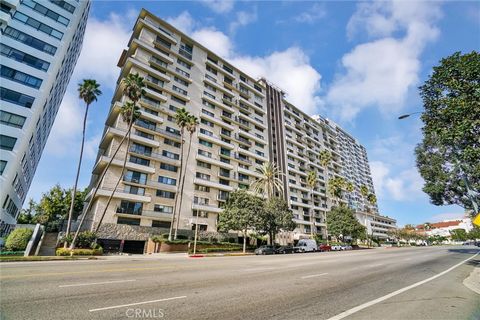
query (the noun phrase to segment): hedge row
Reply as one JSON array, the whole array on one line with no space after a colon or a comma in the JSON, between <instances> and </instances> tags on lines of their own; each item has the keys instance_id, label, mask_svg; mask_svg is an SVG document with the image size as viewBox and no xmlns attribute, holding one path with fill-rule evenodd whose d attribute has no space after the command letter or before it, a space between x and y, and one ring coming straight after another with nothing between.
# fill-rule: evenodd
<instances>
[{"instance_id":1,"label":"hedge row","mask_svg":"<svg viewBox=\"0 0 480 320\"><path fill-rule=\"evenodd\" d=\"M86 256L103 255L103 250L102 248L96 249L75 249L71 250L67 248L58 248L56 251L56 256L72 256L70 255L77 256Z\"/></svg>"},{"instance_id":2,"label":"hedge row","mask_svg":"<svg viewBox=\"0 0 480 320\"><path fill-rule=\"evenodd\" d=\"M0 256L22 256L24 255L24 251L2 251L1 253L0 251Z\"/></svg>"}]
</instances>

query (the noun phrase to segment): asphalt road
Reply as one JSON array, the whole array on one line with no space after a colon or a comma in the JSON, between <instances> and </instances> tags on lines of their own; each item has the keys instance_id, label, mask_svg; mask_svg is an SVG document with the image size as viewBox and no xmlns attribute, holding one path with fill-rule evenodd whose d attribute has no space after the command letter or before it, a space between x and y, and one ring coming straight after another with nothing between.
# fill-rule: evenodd
<instances>
[{"instance_id":1,"label":"asphalt road","mask_svg":"<svg viewBox=\"0 0 480 320\"><path fill-rule=\"evenodd\" d=\"M462 283L480 264L479 248L463 246L459 247L431 247L363 250L358 251L263 256L198 258L174 257L137 258L131 257L109 260L6 263L0 264L1 291L0 295L1 319L246 319L412 319L480 319L480 295L469 289Z\"/></svg>"}]
</instances>

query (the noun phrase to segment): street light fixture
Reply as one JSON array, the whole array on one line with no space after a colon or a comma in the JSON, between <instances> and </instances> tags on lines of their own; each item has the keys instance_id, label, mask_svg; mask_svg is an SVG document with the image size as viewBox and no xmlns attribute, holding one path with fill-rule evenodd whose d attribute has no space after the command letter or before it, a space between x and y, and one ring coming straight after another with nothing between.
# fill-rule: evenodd
<instances>
[{"instance_id":1,"label":"street light fixture","mask_svg":"<svg viewBox=\"0 0 480 320\"><path fill-rule=\"evenodd\" d=\"M400 120L410 117L412 115L422 113L421 111L417 112L414 112L409 114L405 114L398 117L399 121Z\"/></svg>"}]
</instances>

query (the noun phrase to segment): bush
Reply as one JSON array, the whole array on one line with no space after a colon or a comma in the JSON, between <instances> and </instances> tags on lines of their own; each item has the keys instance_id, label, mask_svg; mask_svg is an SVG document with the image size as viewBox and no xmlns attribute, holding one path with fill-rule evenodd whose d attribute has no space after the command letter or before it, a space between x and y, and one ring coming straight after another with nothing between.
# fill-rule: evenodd
<instances>
[{"instance_id":1,"label":"bush","mask_svg":"<svg viewBox=\"0 0 480 320\"><path fill-rule=\"evenodd\" d=\"M67 248L58 248L56 251L56 255L59 256L72 256L70 255L77 256L88 256L101 255L103 254L103 250L100 246L98 249L75 249L71 250Z\"/></svg>"},{"instance_id":2,"label":"bush","mask_svg":"<svg viewBox=\"0 0 480 320\"><path fill-rule=\"evenodd\" d=\"M21 251L25 250L30 239L33 233L33 230L26 228L19 228L12 231L7 238L6 242L5 247L8 251Z\"/></svg>"},{"instance_id":3,"label":"bush","mask_svg":"<svg viewBox=\"0 0 480 320\"><path fill-rule=\"evenodd\" d=\"M96 237L95 233L94 233L90 231L85 231L78 234L76 245L77 248L92 248L93 245L95 245Z\"/></svg>"},{"instance_id":4,"label":"bush","mask_svg":"<svg viewBox=\"0 0 480 320\"><path fill-rule=\"evenodd\" d=\"M24 252L25 251L2 251L1 253L0 251L0 256L23 256Z\"/></svg>"}]
</instances>

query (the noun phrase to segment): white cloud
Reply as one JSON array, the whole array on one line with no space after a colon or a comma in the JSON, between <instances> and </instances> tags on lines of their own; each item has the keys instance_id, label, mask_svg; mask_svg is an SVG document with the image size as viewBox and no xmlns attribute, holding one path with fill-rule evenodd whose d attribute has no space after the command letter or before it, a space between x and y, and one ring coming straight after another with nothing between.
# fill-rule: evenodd
<instances>
[{"instance_id":1,"label":"white cloud","mask_svg":"<svg viewBox=\"0 0 480 320\"><path fill-rule=\"evenodd\" d=\"M236 20L230 23L229 30L232 34L240 27L245 26L254 22L257 21L257 12L256 7L253 12L240 11L236 13Z\"/></svg>"},{"instance_id":2,"label":"white cloud","mask_svg":"<svg viewBox=\"0 0 480 320\"><path fill-rule=\"evenodd\" d=\"M410 90L415 89L418 83L418 75L420 68L420 62L419 58L426 44L436 39L439 33L435 25L440 15L438 3L428 2L395 1L391 2L376 1L372 3L362 3L358 5L358 10L352 17L347 27L349 36L353 36L364 30L370 38L381 38L357 45L353 50L342 57L341 62L344 71L337 75L326 96L326 102L333 106L342 120L350 121L363 109L374 106L384 113L398 112L403 107ZM404 35L400 37L395 37L396 32Z\"/></svg>"},{"instance_id":3,"label":"white cloud","mask_svg":"<svg viewBox=\"0 0 480 320\"><path fill-rule=\"evenodd\" d=\"M320 88L321 75L310 65L308 56L299 47L291 47L283 51L276 52L264 57L237 56L230 59L235 65L254 77L264 77L280 87L288 93L288 100L303 111L310 114L314 113L319 103L319 99L316 95Z\"/></svg>"},{"instance_id":4,"label":"white cloud","mask_svg":"<svg viewBox=\"0 0 480 320\"><path fill-rule=\"evenodd\" d=\"M301 23L313 24L317 21L322 19L326 16L327 12L324 5L320 3L315 3L315 4L306 11L305 11L294 17L294 21Z\"/></svg>"},{"instance_id":5,"label":"white cloud","mask_svg":"<svg viewBox=\"0 0 480 320\"><path fill-rule=\"evenodd\" d=\"M388 199L392 199L396 201L412 201L424 196L422 189L424 183L416 168L410 168L396 173L392 172L390 165L381 161L372 161L370 164L375 190L379 198Z\"/></svg>"},{"instance_id":6,"label":"white cloud","mask_svg":"<svg viewBox=\"0 0 480 320\"><path fill-rule=\"evenodd\" d=\"M201 2L215 12L221 14L230 12L233 9L234 5L234 1L232 0L202 0Z\"/></svg>"},{"instance_id":7,"label":"white cloud","mask_svg":"<svg viewBox=\"0 0 480 320\"><path fill-rule=\"evenodd\" d=\"M192 32L191 37L220 56L224 58L230 57L233 53L233 45L230 40L228 36L221 32L213 28L203 28Z\"/></svg>"},{"instance_id":8,"label":"white cloud","mask_svg":"<svg viewBox=\"0 0 480 320\"><path fill-rule=\"evenodd\" d=\"M166 21L183 32L186 33L191 33L194 28L195 24L195 22L189 12L185 11L176 17L171 17L166 19Z\"/></svg>"},{"instance_id":9,"label":"white cloud","mask_svg":"<svg viewBox=\"0 0 480 320\"><path fill-rule=\"evenodd\" d=\"M131 26L134 22L123 19L120 15L112 13L107 20L101 21L94 18L89 19L86 29L83 45L82 52L77 63L72 79L73 84L84 78L90 78L95 79L100 83L102 87L115 88L119 70L117 66L119 55L127 45L131 34Z\"/></svg>"}]
</instances>

